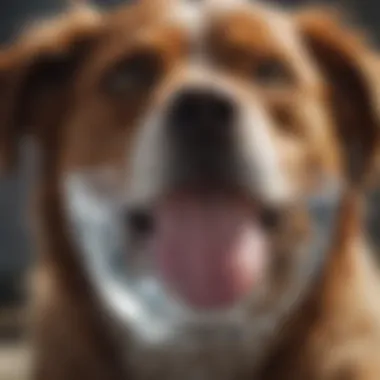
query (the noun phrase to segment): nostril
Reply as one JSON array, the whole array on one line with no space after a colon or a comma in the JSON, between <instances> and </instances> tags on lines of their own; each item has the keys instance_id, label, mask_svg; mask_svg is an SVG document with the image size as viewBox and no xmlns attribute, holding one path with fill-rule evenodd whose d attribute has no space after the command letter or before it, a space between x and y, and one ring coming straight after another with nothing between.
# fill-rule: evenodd
<instances>
[{"instance_id":1,"label":"nostril","mask_svg":"<svg viewBox=\"0 0 380 380\"><path fill-rule=\"evenodd\" d=\"M146 235L154 231L154 225L153 216L148 211L140 209L133 209L127 211L125 219L126 226L131 229L133 233L140 235Z\"/></svg>"},{"instance_id":2,"label":"nostril","mask_svg":"<svg viewBox=\"0 0 380 380\"><path fill-rule=\"evenodd\" d=\"M191 124L194 122L196 122L205 115L205 108L204 99L198 97L194 94L188 94L185 96L181 96L175 104L172 112L175 120L179 122L179 124Z\"/></svg>"},{"instance_id":3,"label":"nostril","mask_svg":"<svg viewBox=\"0 0 380 380\"><path fill-rule=\"evenodd\" d=\"M223 99L214 99L214 100L210 105L210 112L214 119L220 124L224 124L228 125L232 120L233 112L233 106L231 102L226 101Z\"/></svg>"},{"instance_id":4,"label":"nostril","mask_svg":"<svg viewBox=\"0 0 380 380\"><path fill-rule=\"evenodd\" d=\"M263 209L260 216L261 222L265 228L272 231L276 229L279 225L281 221L281 216L280 211L275 209L269 208L263 208Z\"/></svg>"}]
</instances>

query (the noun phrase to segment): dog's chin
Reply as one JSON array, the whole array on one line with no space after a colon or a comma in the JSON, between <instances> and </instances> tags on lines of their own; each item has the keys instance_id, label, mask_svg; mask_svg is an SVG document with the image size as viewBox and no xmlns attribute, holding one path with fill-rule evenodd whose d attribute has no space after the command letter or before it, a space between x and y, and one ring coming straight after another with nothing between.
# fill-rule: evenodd
<instances>
[{"instance_id":1,"label":"dog's chin","mask_svg":"<svg viewBox=\"0 0 380 380\"><path fill-rule=\"evenodd\" d=\"M125 201L112 191L104 191L104 177L98 173L75 173L66 177L64 183L64 203L68 225L71 226L72 238L77 247L92 285L102 304L117 323L138 340L155 345L177 341L191 343L198 339L221 340L231 345L234 341L267 341L299 302L320 269L327 249L339 200L339 187L330 183L318 191L318 196L311 196L304 202L311 222L312 233L308 235L308 239L295 242L286 254L286 264L281 269L281 283L276 280L273 269L278 262L277 252L268 236L262 235L270 247L256 247L264 257L261 262L246 261L240 271L246 272L248 280L242 285L236 282L242 272L226 274L222 271L228 285L221 284L222 292L214 283L206 283L210 273L194 272L182 266L179 273L184 277L194 275L201 286L192 291L186 286L195 279L187 280L165 274L165 266L174 257L163 257L163 264L154 260L157 250L143 238L135 238L126 227L124 217L119 210L125 210ZM230 261L242 254L237 247L234 252L224 251L225 237L219 235L220 250ZM197 231L192 239L204 239L203 231ZM207 284L211 288L205 295L202 291ZM197 218L207 216L202 210ZM256 226L247 233L258 232ZM206 265L199 256L201 265ZM174 217L173 222L179 223ZM173 256L178 252L174 249ZM164 268L157 269L161 264Z\"/></svg>"}]
</instances>

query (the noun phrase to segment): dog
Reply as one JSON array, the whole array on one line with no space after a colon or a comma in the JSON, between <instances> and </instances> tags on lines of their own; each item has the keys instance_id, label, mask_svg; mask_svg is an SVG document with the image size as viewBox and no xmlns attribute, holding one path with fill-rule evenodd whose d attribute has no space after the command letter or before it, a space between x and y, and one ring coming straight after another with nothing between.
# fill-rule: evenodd
<instances>
[{"instance_id":1,"label":"dog","mask_svg":"<svg viewBox=\"0 0 380 380\"><path fill-rule=\"evenodd\" d=\"M378 275L363 226L365 189L376 172L379 136L378 56L371 44L343 19L321 9L285 10L259 3L227 0L211 1L145 0L105 13L82 7L60 17L33 26L0 53L0 147L2 168L7 172L17 165L17 147L23 136L31 136L40 149L33 222L38 249L32 292L33 380L57 380L170 380L174 379L263 380L378 380L380 376L380 312Z\"/></svg>"}]
</instances>

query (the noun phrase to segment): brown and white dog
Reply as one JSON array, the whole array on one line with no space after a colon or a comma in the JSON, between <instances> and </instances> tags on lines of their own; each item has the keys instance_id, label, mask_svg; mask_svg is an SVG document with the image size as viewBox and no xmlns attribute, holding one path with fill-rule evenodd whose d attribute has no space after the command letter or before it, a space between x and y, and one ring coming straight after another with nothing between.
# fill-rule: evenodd
<instances>
[{"instance_id":1,"label":"brown and white dog","mask_svg":"<svg viewBox=\"0 0 380 380\"><path fill-rule=\"evenodd\" d=\"M37 380L172 380L176 379L261 380L380 380L380 302L377 275L363 229L362 194L376 160L379 137L378 70L375 53L363 39L328 13L312 10L292 12L241 1L142 1L104 15L84 9L35 27L0 54L0 135L2 162L6 169L16 163L16 147L23 135L31 134L41 147L37 198L39 251L35 300L35 351L32 377Z\"/></svg>"}]
</instances>

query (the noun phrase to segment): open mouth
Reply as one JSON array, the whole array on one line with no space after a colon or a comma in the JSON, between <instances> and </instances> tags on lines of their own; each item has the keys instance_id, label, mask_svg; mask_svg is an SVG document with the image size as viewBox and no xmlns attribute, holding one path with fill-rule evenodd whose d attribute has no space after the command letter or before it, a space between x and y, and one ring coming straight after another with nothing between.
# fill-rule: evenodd
<instances>
[{"instance_id":1,"label":"open mouth","mask_svg":"<svg viewBox=\"0 0 380 380\"><path fill-rule=\"evenodd\" d=\"M121 323L132 327L137 336L152 342L159 342L170 337L174 339L183 328L188 329L211 326L240 326L249 310L260 310L268 314L279 300L278 293L285 300L295 301L299 296L300 283L312 281L314 270L322 265L340 199L340 184L327 184L318 194L305 197L302 204L312 223L313 233L306 238L297 238L291 249L281 241L284 231L293 230L291 205L282 205L273 210L263 203L239 192L215 190L208 192L179 188L159 197L154 203L131 203L125 211L125 198L118 193L119 186L113 186L107 171L80 172L67 176L64 186L66 212L73 240L88 268L88 273L97 293ZM289 253L286 266L280 269L285 276L292 276L292 281L283 283L280 293L273 281L273 267L277 260L279 250ZM110 177L119 177L116 172Z\"/></svg>"},{"instance_id":2,"label":"open mouth","mask_svg":"<svg viewBox=\"0 0 380 380\"><path fill-rule=\"evenodd\" d=\"M266 270L270 246L268 230L263 224L261 212L246 200L232 195L199 194L197 193L183 192L170 195L161 201L150 215L131 214L131 227L146 231L148 240L147 249L156 269L158 278L164 283L168 290L192 308L210 310L230 307L246 297L261 281Z\"/></svg>"}]
</instances>

